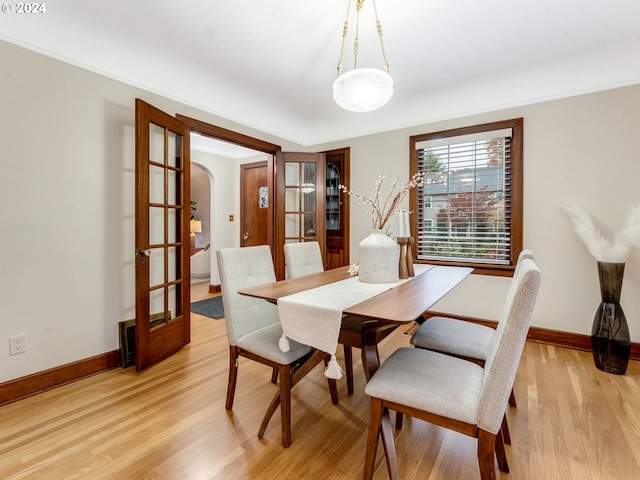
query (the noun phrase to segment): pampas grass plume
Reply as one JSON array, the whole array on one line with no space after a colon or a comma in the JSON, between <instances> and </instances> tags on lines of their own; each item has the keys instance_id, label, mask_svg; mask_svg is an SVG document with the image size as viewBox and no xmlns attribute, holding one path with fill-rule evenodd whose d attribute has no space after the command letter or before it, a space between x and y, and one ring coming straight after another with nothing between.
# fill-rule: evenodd
<instances>
[{"instance_id":1,"label":"pampas grass plume","mask_svg":"<svg viewBox=\"0 0 640 480\"><path fill-rule=\"evenodd\" d=\"M633 253L636 248L640 248L640 204L627 213L623 228L611 238L605 235L598 229L589 213L578 207L563 207L563 211L573 225L575 233L587 247L592 256L599 262L624 263Z\"/></svg>"}]
</instances>

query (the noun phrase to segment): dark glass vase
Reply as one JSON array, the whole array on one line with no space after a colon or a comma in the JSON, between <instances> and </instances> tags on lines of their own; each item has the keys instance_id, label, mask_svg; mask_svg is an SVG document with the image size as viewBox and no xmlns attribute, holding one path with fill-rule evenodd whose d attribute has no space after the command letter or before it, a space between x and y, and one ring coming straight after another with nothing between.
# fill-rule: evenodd
<instances>
[{"instance_id":1,"label":"dark glass vase","mask_svg":"<svg viewBox=\"0 0 640 480\"><path fill-rule=\"evenodd\" d=\"M592 330L591 342L594 361L597 368L608 373L623 375L626 371L631 351L631 344L628 326L623 310L619 303L625 267L625 263L617 263L597 262L601 298L601 302L595 315Z\"/></svg>"}]
</instances>

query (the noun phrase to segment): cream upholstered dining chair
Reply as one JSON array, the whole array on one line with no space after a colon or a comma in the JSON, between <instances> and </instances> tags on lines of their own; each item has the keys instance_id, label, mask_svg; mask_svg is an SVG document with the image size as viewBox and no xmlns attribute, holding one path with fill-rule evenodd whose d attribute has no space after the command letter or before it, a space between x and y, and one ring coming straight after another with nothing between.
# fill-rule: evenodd
<instances>
[{"instance_id":1,"label":"cream upholstered dining chair","mask_svg":"<svg viewBox=\"0 0 640 480\"><path fill-rule=\"evenodd\" d=\"M541 280L541 273L531 258L524 258L514 285L508 294L500 320L504 324L499 333L493 336L484 367L457 357L419 348L399 348L379 368L366 386L365 391L372 399L372 403L363 479L372 479L382 418L387 408L476 438L478 442L478 461L482 480L495 479L495 456L501 471L509 472L501 431L501 425L528 331ZM397 474L396 458L391 454L389 471Z\"/></svg>"},{"instance_id":2,"label":"cream upholstered dining chair","mask_svg":"<svg viewBox=\"0 0 640 480\"><path fill-rule=\"evenodd\" d=\"M324 271L324 264L320 247L317 241L285 243L284 250L286 269L288 278L294 278L310 274Z\"/></svg>"},{"instance_id":3,"label":"cream upholstered dining chair","mask_svg":"<svg viewBox=\"0 0 640 480\"><path fill-rule=\"evenodd\" d=\"M316 240L308 242L286 243L284 246L285 261L288 278L295 278L301 276L324 271L324 264L319 244ZM362 340L361 332L362 326L362 321L346 316L342 322L342 329L348 331L348 334L342 335L339 341L343 344L345 364L345 369L347 385L347 391L350 396L354 393L354 383L353 364L352 347L361 348ZM388 335L386 331L378 335Z\"/></svg>"},{"instance_id":4,"label":"cream upholstered dining chair","mask_svg":"<svg viewBox=\"0 0 640 480\"><path fill-rule=\"evenodd\" d=\"M308 242L303 242L285 243L284 247L285 263L288 278L294 278L324 271L324 264L320 247L318 241L310 241ZM352 354L351 346L344 345L345 367L346 372L348 393L353 394L353 377Z\"/></svg>"},{"instance_id":5,"label":"cream upholstered dining chair","mask_svg":"<svg viewBox=\"0 0 640 480\"><path fill-rule=\"evenodd\" d=\"M440 352L473 361L482 366L485 362L494 337L499 334L503 326L499 322L496 329L491 327L450 317L434 316L425 321L412 335L411 342L416 347ZM525 249L520 252L510 289L515 288L515 280L519 273L523 258L535 259L531 249ZM512 391L509 401L510 405L516 406L515 396ZM507 438L507 444L511 441Z\"/></svg>"},{"instance_id":6,"label":"cream upholstered dining chair","mask_svg":"<svg viewBox=\"0 0 640 480\"><path fill-rule=\"evenodd\" d=\"M278 344L282 331L276 305L261 299L245 296L238 293L238 289L276 281L270 248L265 246L221 249L217 251L217 256L221 285L227 335L230 349L229 375L226 400L226 409L231 410L233 406L238 370L238 361L241 356L269 366L278 371L279 393L268 408L257 436L262 437L269 421L279 404L281 412L282 444L287 448L291 443L291 388L320 361L328 361L329 356L312 348L290 340L290 350L286 353L281 351ZM333 403L338 403L336 380L329 379L329 386Z\"/></svg>"}]
</instances>

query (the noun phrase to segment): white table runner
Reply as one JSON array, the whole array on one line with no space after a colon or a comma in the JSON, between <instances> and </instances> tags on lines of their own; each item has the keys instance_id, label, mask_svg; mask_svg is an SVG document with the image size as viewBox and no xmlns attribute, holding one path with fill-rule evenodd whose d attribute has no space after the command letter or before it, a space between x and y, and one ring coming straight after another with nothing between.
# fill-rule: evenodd
<instances>
[{"instance_id":1,"label":"white table runner","mask_svg":"<svg viewBox=\"0 0 640 480\"><path fill-rule=\"evenodd\" d=\"M411 279L406 279L391 283L375 284L360 282L357 276L347 279L280 298L277 303L279 315L283 330L283 336L280 342L281 350L288 351L288 338L328 353L332 356L331 361L325 372L326 377L338 379L342 377L342 369L335 358L342 318L343 310L399 285ZM415 264L414 269L416 276L430 270L431 265Z\"/></svg>"}]
</instances>

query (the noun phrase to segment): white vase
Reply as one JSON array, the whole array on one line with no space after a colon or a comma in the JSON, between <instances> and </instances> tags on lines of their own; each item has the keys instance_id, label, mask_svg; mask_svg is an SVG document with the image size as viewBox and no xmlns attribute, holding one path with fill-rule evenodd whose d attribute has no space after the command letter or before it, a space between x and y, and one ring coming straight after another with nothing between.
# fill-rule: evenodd
<instances>
[{"instance_id":1,"label":"white vase","mask_svg":"<svg viewBox=\"0 0 640 480\"><path fill-rule=\"evenodd\" d=\"M361 241L359 245L359 280L366 283L388 283L398 281L399 247L397 243L378 229L374 229L371 234Z\"/></svg>"}]
</instances>

